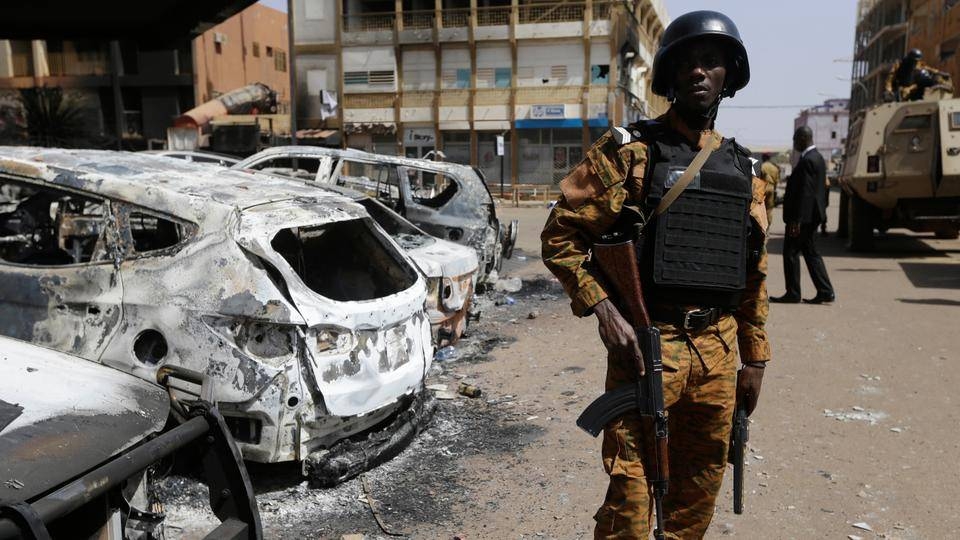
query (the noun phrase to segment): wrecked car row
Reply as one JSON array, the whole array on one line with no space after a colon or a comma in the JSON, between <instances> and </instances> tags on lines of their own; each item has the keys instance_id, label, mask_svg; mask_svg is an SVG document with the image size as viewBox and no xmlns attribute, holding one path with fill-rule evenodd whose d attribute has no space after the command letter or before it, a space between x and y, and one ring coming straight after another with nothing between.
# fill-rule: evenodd
<instances>
[{"instance_id":1,"label":"wrecked car row","mask_svg":"<svg viewBox=\"0 0 960 540\"><path fill-rule=\"evenodd\" d=\"M423 421L423 381L433 357L429 320L425 312L426 282L407 255L376 225L362 207L343 197L272 176L230 171L143 154L10 148L0 151L0 295L0 333L93 360L153 382L163 366L177 366L208 375L215 400L246 459L259 462L304 461L313 452L315 465L336 459L335 443L378 425Z\"/></svg>"},{"instance_id":2,"label":"wrecked car row","mask_svg":"<svg viewBox=\"0 0 960 540\"><path fill-rule=\"evenodd\" d=\"M436 408L424 384L436 347L455 342L464 332L474 292L495 279L503 257L510 256L517 226L501 226L490 195L477 173L467 167L389 158L355 151L325 154L298 147L296 157L287 149L273 149L228 169L158 155L32 148L0 148L0 335L31 342L126 378L137 377L145 388L168 387L154 411L138 413L154 423L117 432L127 442L103 439L114 454L91 454L90 475L106 460L134 450L194 421L182 405L197 402L189 384L167 384L172 373L202 385L205 404L197 413L212 427L214 415L227 433L224 438L252 462L297 461L315 485L334 485L394 456L417 434ZM90 383L108 399L134 399L108 383ZM246 532L258 536L260 525L244 514ZM161 432L168 411L181 424ZM234 514L222 514L225 526L240 527ZM75 445L62 447L65 456L87 451ZM0 446L11 429L0 423ZM0 401L17 394L1 388ZM59 400L74 398L64 389ZM18 367L8 362L5 374Z\"/></svg>"}]
</instances>

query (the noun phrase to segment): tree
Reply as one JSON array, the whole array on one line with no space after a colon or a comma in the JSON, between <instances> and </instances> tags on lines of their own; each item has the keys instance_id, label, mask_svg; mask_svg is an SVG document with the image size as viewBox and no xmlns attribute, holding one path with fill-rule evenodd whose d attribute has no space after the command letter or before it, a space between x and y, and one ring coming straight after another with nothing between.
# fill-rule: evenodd
<instances>
[{"instance_id":1,"label":"tree","mask_svg":"<svg viewBox=\"0 0 960 540\"><path fill-rule=\"evenodd\" d=\"M48 147L80 147L89 146L91 137L88 118L85 108L78 102L65 96L61 87L43 87L20 89L20 101L23 108L29 145Z\"/></svg>"}]
</instances>

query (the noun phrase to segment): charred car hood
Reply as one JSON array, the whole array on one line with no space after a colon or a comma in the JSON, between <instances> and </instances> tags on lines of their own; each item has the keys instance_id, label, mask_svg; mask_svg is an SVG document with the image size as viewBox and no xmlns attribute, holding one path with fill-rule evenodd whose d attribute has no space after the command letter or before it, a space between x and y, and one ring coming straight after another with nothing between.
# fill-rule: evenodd
<instances>
[{"instance_id":1,"label":"charred car hood","mask_svg":"<svg viewBox=\"0 0 960 540\"><path fill-rule=\"evenodd\" d=\"M0 378L0 476L5 480L0 486L0 502L28 500L98 465L163 428L169 412L169 398L163 388L105 366L9 338L0 338L0 354L4 367L4 376Z\"/></svg>"}]
</instances>

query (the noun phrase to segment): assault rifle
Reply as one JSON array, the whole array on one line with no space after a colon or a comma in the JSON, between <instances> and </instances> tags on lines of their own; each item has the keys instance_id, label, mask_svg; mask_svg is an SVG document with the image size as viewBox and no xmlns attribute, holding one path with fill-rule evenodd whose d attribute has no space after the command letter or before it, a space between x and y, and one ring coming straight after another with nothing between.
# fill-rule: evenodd
<instances>
[{"instance_id":1,"label":"assault rifle","mask_svg":"<svg viewBox=\"0 0 960 540\"><path fill-rule=\"evenodd\" d=\"M577 425L596 438L606 424L631 410L635 410L642 416L653 418L655 436L654 466L645 469L648 482L652 487L657 523L653 536L658 540L662 540L664 536L662 500L667 492L669 479L667 414L664 407L662 384L662 368L659 329L654 326L645 304L638 269L635 243L626 233L617 232L601 237L601 242L593 244L593 256L607 281L621 301L618 307L633 327L643 356L636 359L636 383L605 392L587 407L577 420Z\"/></svg>"},{"instance_id":2,"label":"assault rifle","mask_svg":"<svg viewBox=\"0 0 960 540\"><path fill-rule=\"evenodd\" d=\"M743 501L745 458L746 444L749 438L749 427L745 404L737 403L734 415L728 460L734 466L734 514L743 514Z\"/></svg>"}]
</instances>

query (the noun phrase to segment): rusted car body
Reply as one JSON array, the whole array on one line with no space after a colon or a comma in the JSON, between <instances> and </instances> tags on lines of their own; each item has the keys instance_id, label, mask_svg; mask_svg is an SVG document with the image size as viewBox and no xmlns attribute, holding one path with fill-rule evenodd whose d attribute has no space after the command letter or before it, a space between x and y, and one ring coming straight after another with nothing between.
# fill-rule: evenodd
<instances>
[{"instance_id":1,"label":"rusted car body","mask_svg":"<svg viewBox=\"0 0 960 540\"><path fill-rule=\"evenodd\" d=\"M163 538L163 513L158 511L152 476L145 469L175 452L187 452L199 462L198 472L211 491L211 507L223 522L207 538L262 538L259 515L244 464L217 409L206 404L180 426L164 430L172 404L165 388L100 364L10 338L0 337L0 355L4 359L0 379L0 477L0 538L105 538Z\"/></svg>"},{"instance_id":2,"label":"rusted car body","mask_svg":"<svg viewBox=\"0 0 960 540\"><path fill-rule=\"evenodd\" d=\"M303 180L306 184L337 193L353 200L365 208L378 225L405 250L426 278L428 291L426 305L435 346L440 347L456 343L466 330L468 315L475 287L474 282L479 266L476 253L473 249L453 242L433 237L380 202L365 194L349 188L327 184L319 184L311 180ZM296 171L272 168L268 172L300 179Z\"/></svg>"},{"instance_id":3,"label":"rusted car body","mask_svg":"<svg viewBox=\"0 0 960 540\"><path fill-rule=\"evenodd\" d=\"M348 199L281 178L227 170L145 154L0 147L0 219L0 333L104 363L151 381L163 366L178 366L203 373L211 379L214 397L246 459L261 462L304 460L311 452L326 451L338 441L377 426L422 403L423 381L433 356L428 317L425 312L426 282L403 251L381 231L362 207Z\"/></svg>"},{"instance_id":4,"label":"rusted car body","mask_svg":"<svg viewBox=\"0 0 960 540\"><path fill-rule=\"evenodd\" d=\"M296 176L323 184L341 185L362 191L377 199L431 235L470 247L476 251L480 265L476 281L481 288L496 281L502 259L511 257L518 230L516 219L507 226L499 221L492 196L482 178L475 169L464 165L376 154L350 149L345 150L304 146L273 147L250 157L233 166L241 169L293 171Z\"/></svg>"}]
</instances>

